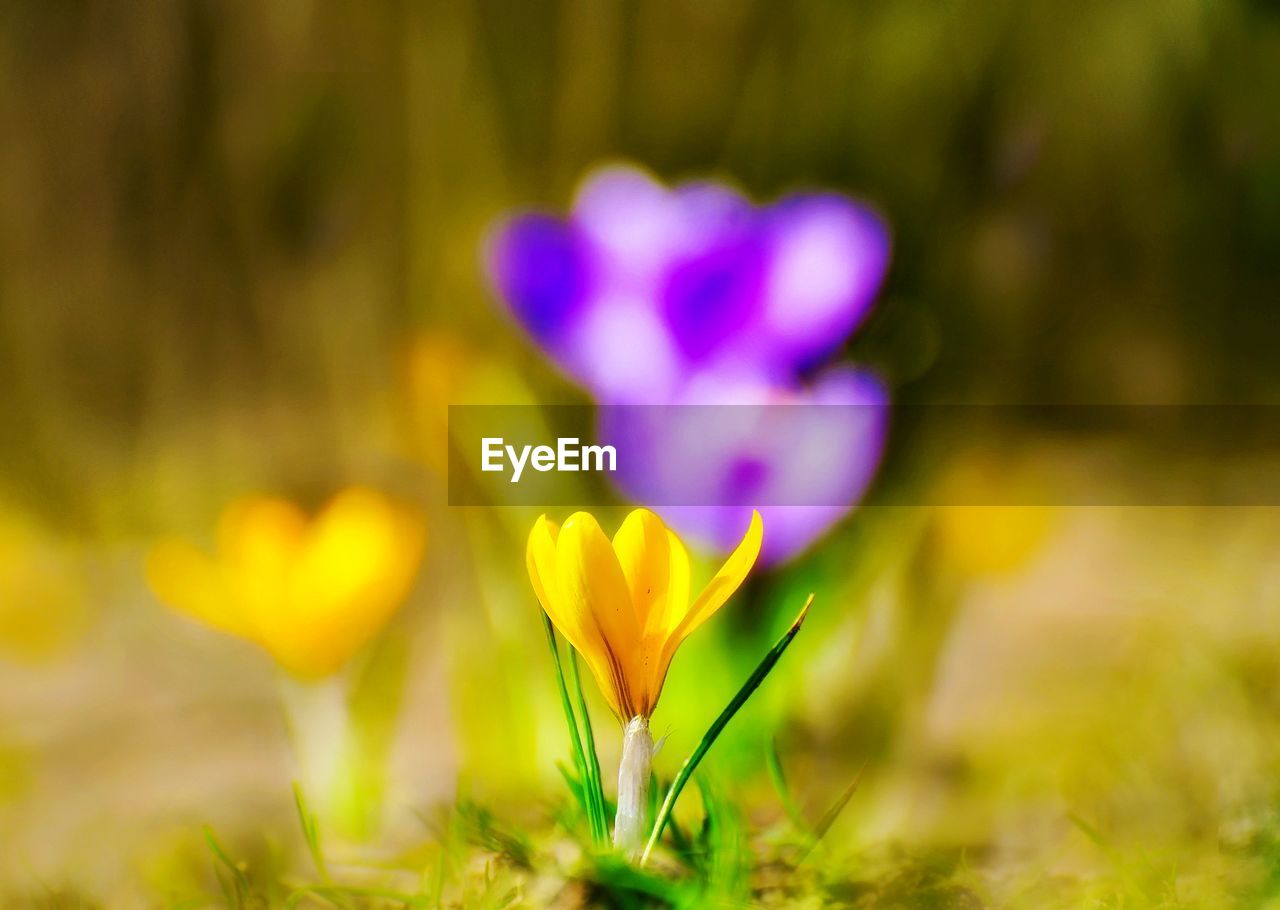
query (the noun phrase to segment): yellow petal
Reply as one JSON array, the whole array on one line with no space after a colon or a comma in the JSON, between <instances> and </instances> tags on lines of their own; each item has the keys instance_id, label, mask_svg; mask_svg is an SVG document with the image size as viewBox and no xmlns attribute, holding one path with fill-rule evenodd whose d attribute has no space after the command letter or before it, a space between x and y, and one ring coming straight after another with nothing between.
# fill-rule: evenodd
<instances>
[{"instance_id":1,"label":"yellow petal","mask_svg":"<svg viewBox=\"0 0 1280 910\"><path fill-rule=\"evenodd\" d=\"M301 543L308 527L307 517L297 506L285 500L268 497L255 497L235 500L224 509L218 523L217 540L219 557L231 565L251 571L274 570L291 560Z\"/></svg>"},{"instance_id":2,"label":"yellow petal","mask_svg":"<svg viewBox=\"0 0 1280 910\"><path fill-rule=\"evenodd\" d=\"M690 593L690 566L688 553L680 539L672 532L668 530L669 576L669 601L674 608L667 616L663 631L669 636L688 609Z\"/></svg>"},{"instance_id":3,"label":"yellow petal","mask_svg":"<svg viewBox=\"0 0 1280 910\"><path fill-rule=\"evenodd\" d=\"M307 517L297 506L282 499L259 497L236 500L223 511L217 527L218 559L227 577L232 596L250 624L257 625L263 618L286 608L291 573L308 528Z\"/></svg>"},{"instance_id":4,"label":"yellow petal","mask_svg":"<svg viewBox=\"0 0 1280 910\"><path fill-rule=\"evenodd\" d=\"M246 638L255 639L254 629L240 610L220 568L206 555L184 541L168 540L158 544L149 552L146 562L146 574L149 585L158 598L170 607L219 630Z\"/></svg>"},{"instance_id":5,"label":"yellow petal","mask_svg":"<svg viewBox=\"0 0 1280 910\"><path fill-rule=\"evenodd\" d=\"M613 544L628 584L642 634L637 663L639 678L631 687L638 711L648 717L656 705L669 665L663 655L668 636L687 612L689 592L689 562L684 546L655 513L638 508L628 516L615 536Z\"/></svg>"},{"instance_id":6,"label":"yellow petal","mask_svg":"<svg viewBox=\"0 0 1280 910\"><path fill-rule=\"evenodd\" d=\"M665 651L669 655L674 654L675 649L691 632L709 619L740 586L753 566L760 552L763 533L762 521L758 512L754 511L750 525L741 542L729 556L721 568L694 601L669 638Z\"/></svg>"},{"instance_id":7,"label":"yellow petal","mask_svg":"<svg viewBox=\"0 0 1280 910\"><path fill-rule=\"evenodd\" d=\"M648 713L652 712L660 696L675 649L666 647L676 627L687 611L690 587L690 571L688 554L683 544L675 534L668 530L669 580L668 601L670 608L665 615L662 627L654 626L651 632L646 634L643 650L643 660L648 673Z\"/></svg>"},{"instance_id":8,"label":"yellow petal","mask_svg":"<svg viewBox=\"0 0 1280 910\"><path fill-rule=\"evenodd\" d=\"M623 573L642 634L665 626L666 613L673 608L670 600L670 559L668 531L658 516L645 509L636 509L629 514L613 538L613 546ZM678 603L674 608L683 610L685 603Z\"/></svg>"},{"instance_id":9,"label":"yellow petal","mask_svg":"<svg viewBox=\"0 0 1280 910\"><path fill-rule=\"evenodd\" d=\"M550 602L550 595L555 590L556 578L555 574L556 542L559 532L558 525L543 515L539 517L529 535L526 552L526 562L531 582L538 600L544 611L550 614L556 609Z\"/></svg>"},{"instance_id":10,"label":"yellow petal","mask_svg":"<svg viewBox=\"0 0 1280 910\"><path fill-rule=\"evenodd\" d=\"M582 655L600 690L615 713L621 713L608 659L608 652L593 616L566 609L560 593L560 583L557 572L557 544L560 527L543 515L535 523L528 541L526 560L531 582L540 605L559 632L578 653Z\"/></svg>"},{"instance_id":11,"label":"yellow petal","mask_svg":"<svg viewBox=\"0 0 1280 910\"><path fill-rule=\"evenodd\" d=\"M612 545L591 515L579 512L571 516L561 529L557 543L557 576L559 584L559 606L570 620L588 629L593 623L599 633L601 650L593 653L591 641L582 651L606 694L611 686L615 697L609 699L620 716L626 719L636 710L637 702L632 693L633 684L640 685L640 675L636 671L640 641L640 630L627 582Z\"/></svg>"}]
</instances>

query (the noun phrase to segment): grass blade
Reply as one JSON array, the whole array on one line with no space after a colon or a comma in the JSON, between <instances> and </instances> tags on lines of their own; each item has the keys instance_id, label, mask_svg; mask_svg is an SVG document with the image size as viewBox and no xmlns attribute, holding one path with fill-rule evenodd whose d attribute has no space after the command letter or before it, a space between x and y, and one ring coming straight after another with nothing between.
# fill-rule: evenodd
<instances>
[{"instance_id":1,"label":"grass blade","mask_svg":"<svg viewBox=\"0 0 1280 910\"><path fill-rule=\"evenodd\" d=\"M723 730L752 694L761 684L799 631L815 596L810 594L800 612L789 628L773 646L727 706L711 725L693 752L685 762L673 782L663 803L640 861L643 867L660 837L677 799L700 762Z\"/></svg>"},{"instance_id":2,"label":"grass blade","mask_svg":"<svg viewBox=\"0 0 1280 910\"><path fill-rule=\"evenodd\" d=\"M853 779L842 794L820 819L814 830L815 840L820 841L828 832L845 808L859 787L865 765L858 769Z\"/></svg>"},{"instance_id":3,"label":"grass blade","mask_svg":"<svg viewBox=\"0 0 1280 910\"><path fill-rule=\"evenodd\" d=\"M579 781L586 781L586 763L576 717L570 699L563 666L554 627L544 610L540 614L553 662L567 728L569 732L572 758ZM595 819L589 803L584 797L583 808L591 824L593 835L595 835Z\"/></svg>"},{"instance_id":4,"label":"grass blade","mask_svg":"<svg viewBox=\"0 0 1280 910\"><path fill-rule=\"evenodd\" d=\"M576 800L581 804L585 806L584 800L586 798L582 788L582 783L568 767L562 762L557 762L556 766L564 781Z\"/></svg>"},{"instance_id":5,"label":"grass blade","mask_svg":"<svg viewBox=\"0 0 1280 910\"><path fill-rule=\"evenodd\" d=\"M795 862L797 867L804 863L818 846L834 824L859 788L865 767L865 762L856 772L853 779L840 796L826 811L815 826L803 851Z\"/></svg>"},{"instance_id":6,"label":"grass blade","mask_svg":"<svg viewBox=\"0 0 1280 910\"><path fill-rule=\"evenodd\" d=\"M642 870L616 854L604 854L595 858L595 866L590 875L590 880L594 887L587 906L638 907L653 906L656 901L659 906L681 907L698 906L690 901L690 889L677 882L671 881L667 876Z\"/></svg>"},{"instance_id":7,"label":"grass blade","mask_svg":"<svg viewBox=\"0 0 1280 910\"><path fill-rule=\"evenodd\" d=\"M741 817L732 806L720 797L705 774L697 780L705 812L705 826L702 838L704 850L702 874L705 890L699 905L730 907L746 906L748 901L746 874L749 862L745 852L745 837Z\"/></svg>"},{"instance_id":8,"label":"grass blade","mask_svg":"<svg viewBox=\"0 0 1280 910\"><path fill-rule=\"evenodd\" d=\"M299 783L295 781L293 787L296 807L307 847L314 864L321 877L327 884L330 880L329 874L319 839L319 835L317 819L306 803L302 789Z\"/></svg>"},{"instance_id":9,"label":"grass blade","mask_svg":"<svg viewBox=\"0 0 1280 910\"><path fill-rule=\"evenodd\" d=\"M812 837L809 827L793 797L782 766L776 738L771 738L766 747L766 764L769 776L786 815L794 828L808 839Z\"/></svg>"},{"instance_id":10,"label":"grass blade","mask_svg":"<svg viewBox=\"0 0 1280 910\"><path fill-rule=\"evenodd\" d=\"M608 815L605 808L600 765L594 739L593 729L586 703L581 682L577 652L570 646L570 673L575 692L577 712L581 716L584 739L584 754L586 777L583 782L584 792L593 807L593 811L599 820L599 835L597 846L603 845L608 839Z\"/></svg>"},{"instance_id":11,"label":"grass blade","mask_svg":"<svg viewBox=\"0 0 1280 910\"><path fill-rule=\"evenodd\" d=\"M215 873L227 899L229 905L238 908L244 907L249 898L252 888L245 871L228 856L215 837L211 828L207 825L203 827L204 840L217 861L215 865ZM228 884L218 864L225 868L230 874L232 883Z\"/></svg>"},{"instance_id":12,"label":"grass blade","mask_svg":"<svg viewBox=\"0 0 1280 910\"><path fill-rule=\"evenodd\" d=\"M1092 843L1099 849L1110 862L1126 888L1135 896L1155 904L1158 897L1156 890L1134 874L1132 866L1103 833L1075 813L1068 813L1068 820ZM1152 868L1139 855L1139 859L1145 879L1151 878Z\"/></svg>"},{"instance_id":13,"label":"grass blade","mask_svg":"<svg viewBox=\"0 0 1280 910\"><path fill-rule=\"evenodd\" d=\"M601 844L607 837L607 825L587 786L588 766L573 706L571 702L555 631L551 622L545 611L539 610L554 665L562 706L570 736L571 751L578 779L583 782L583 809L587 816L594 843Z\"/></svg>"}]
</instances>

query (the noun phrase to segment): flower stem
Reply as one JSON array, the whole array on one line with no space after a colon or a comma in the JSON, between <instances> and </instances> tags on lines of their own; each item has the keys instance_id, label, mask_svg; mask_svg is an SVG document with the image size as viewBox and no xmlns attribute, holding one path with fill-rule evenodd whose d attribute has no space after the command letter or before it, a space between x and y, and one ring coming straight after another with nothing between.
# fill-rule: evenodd
<instances>
[{"instance_id":1,"label":"flower stem","mask_svg":"<svg viewBox=\"0 0 1280 910\"><path fill-rule=\"evenodd\" d=\"M648 831L649 791L654 746L647 717L636 716L629 721L625 730L618 779L617 811L614 832L614 846L633 860L638 857Z\"/></svg>"}]
</instances>

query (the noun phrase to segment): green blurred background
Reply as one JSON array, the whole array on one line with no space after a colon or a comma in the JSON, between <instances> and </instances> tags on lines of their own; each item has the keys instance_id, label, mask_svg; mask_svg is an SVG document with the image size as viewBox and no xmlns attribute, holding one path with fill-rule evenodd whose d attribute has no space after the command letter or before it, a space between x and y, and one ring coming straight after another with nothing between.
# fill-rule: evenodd
<instances>
[{"instance_id":1,"label":"green blurred background","mask_svg":"<svg viewBox=\"0 0 1280 910\"><path fill-rule=\"evenodd\" d=\"M530 514L449 511L438 449L445 400L580 401L490 300L479 265L484 231L504 212L529 205L564 209L581 174L604 159L634 160L669 180L717 174L764 200L804 185L830 187L874 201L894 226L895 256L881 302L845 353L883 373L897 402L1274 403L1280 395L1280 7L1262 0L653 2L108 2L17 0L0 9L0 492L5 664L0 670L0 831L10 845L0 884L27 893L38 880L109 895L178 890L206 875L189 842L204 821L256 843L264 826L291 831L286 749L261 656L166 614L144 588L140 553L161 532L206 539L222 504L248 490L275 490L312 507L349 482L373 483L426 509L430 552L416 591L383 645L410 655L394 764L410 805L453 799L458 785L519 815L549 798L564 743L521 561ZM815 806L832 801L860 766L869 776L839 842L969 851L1007 879L1127 880L1169 860L1265 907L1274 890L1280 623L1280 512L1261 509L864 510L800 563L756 582L739 613L678 658L664 706L681 756L714 711L698 690L730 691L808 587L820 603L783 676L724 745L721 773L769 818L761 745L776 734ZM1048 447L1043 462L1120 486L1163 465ZM1045 468L1010 465L1001 440L1036 430L1008 426L959 483L1006 484ZM1121 869L1068 821L1073 814L1159 858ZM1000 894L1049 907L1031 885ZM895 483L937 482L889 465Z\"/></svg>"},{"instance_id":2,"label":"green blurred background","mask_svg":"<svg viewBox=\"0 0 1280 910\"><path fill-rule=\"evenodd\" d=\"M604 157L636 159L669 179L719 173L766 199L795 186L825 185L867 197L885 209L896 231L895 261L882 304L854 342L854 354L888 374L899 400L1198 402L1274 400L1278 378L1275 243L1280 231L1280 18L1271 4L1238 2L1062 3L439 3L101 4L86 2L9 3L3 15L3 306L4 466L13 486L62 520L154 523L189 496L190 457L255 480L326 474L367 458L405 333L430 325L453 327L507 357L526 355L482 289L477 252L486 225L511 206L564 206L581 173Z\"/></svg>"}]
</instances>

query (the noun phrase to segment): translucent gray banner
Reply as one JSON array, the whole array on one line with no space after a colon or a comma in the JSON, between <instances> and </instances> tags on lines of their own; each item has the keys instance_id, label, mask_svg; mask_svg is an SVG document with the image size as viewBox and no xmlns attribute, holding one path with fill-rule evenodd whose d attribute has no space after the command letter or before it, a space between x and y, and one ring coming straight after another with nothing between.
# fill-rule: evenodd
<instances>
[{"instance_id":1,"label":"translucent gray banner","mask_svg":"<svg viewBox=\"0 0 1280 910\"><path fill-rule=\"evenodd\" d=\"M1280 505L1280 405L1123 406L1048 405L870 405L770 404L758 405L574 406L450 406L449 504L457 506L583 507L631 502L653 506L846 507L859 503L894 506L948 505L965 506L1269 506Z\"/></svg>"}]
</instances>

